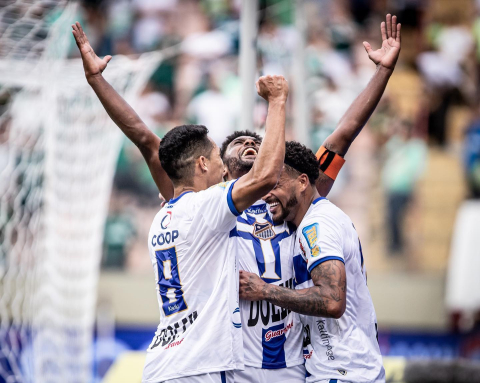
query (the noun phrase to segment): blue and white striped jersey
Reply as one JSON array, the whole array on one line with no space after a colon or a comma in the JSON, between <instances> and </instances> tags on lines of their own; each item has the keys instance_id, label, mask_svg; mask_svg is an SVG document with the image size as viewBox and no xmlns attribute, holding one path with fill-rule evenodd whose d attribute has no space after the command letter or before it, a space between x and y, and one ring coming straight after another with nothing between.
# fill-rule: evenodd
<instances>
[{"instance_id":1,"label":"blue and white striped jersey","mask_svg":"<svg viewBox=\"0 0 480 383\"><path fill-rule=\"evenodd\" d=\"M238 213L233 204L231 193L234 182L219 184L201 192L187 192L168 202L159 212L154 219L150 230L148 246L151 260L155 273L157 295L160 311L160 322L154 338L148 349L142 382L147 383L156 383L167 380L195 375L243 368L243 348L241 322L238 304L238 274L233 240L229 234L236 224Z\"/></svg>"},{"instance_id":2,"label":"blue and white striped jersey","mask_svg":"<svg viewBox=\"0 0 480 383\"><path fill-rule=\"evenodd\" d=\"M236 228L229 235L235 240L234 244L238 259L240 269L257 274L266 282L293 288L293 261L292 257L294 242L294 230L286 223L274 226L267 205L264 201L259 201L238 216ZM240 300L240 308L242 320L245 361L245 365L265 369L276 369L295 366L304 363L302 348L303 327L299 319L299 315L265 301L257 301L253 302Z\"/></svg>"},{"instance_id":3,"label":"blue and white striped jersey","mask_svg":"<svg viewBox=\"0 0 480 383\"><path fill-rule=\"evenodd\" d=\"M361 246L358 236L351 220L345 213L325 198L317 198L310 207L296 232L294 265L296 289L301 289L314 286L310 276L311 271L325 261L338 260L345 264L347 284L347 296L346 311L340 319L325 318L301 315L301 319L305 326L306 368L308 373L307 382L335 380L361 383L386 382L377 337L376 315L366 281L366 274Z\"/></svg>"}]
</instances>

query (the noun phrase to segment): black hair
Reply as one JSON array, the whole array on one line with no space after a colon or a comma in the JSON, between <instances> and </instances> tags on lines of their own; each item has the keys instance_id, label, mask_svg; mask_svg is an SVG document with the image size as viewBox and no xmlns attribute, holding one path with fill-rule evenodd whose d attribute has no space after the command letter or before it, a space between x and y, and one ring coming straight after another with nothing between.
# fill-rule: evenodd
<instances>
[{"instance_id":1,"label":"black hair","mask_svg":"<svg viewBox=\"0 0 480 383\"><path fill-rule=\"evenodd\" d=\"M298 142L292 141L286 141L286 147L285 158L284 162L286 166L286 170L291 172L295 170L297 177L299 173L307 175L311 184L314 185L319 175L319 162L314 153L306 147Z\"/></svg>"},{"instance_id":2,"label":"black hair","mask_svg":"<svg viewBox=\"0 0 480 383\"><path fill-rule=\"evenodd\" d=\"M221 146L220 153L222 159L224 159L224 155L226 151L229 144L238 137L245 136L251 137L261 142L262 141L262 137L256 133L248 130L244 130L246 131L236 131L227 137L224 141Z\"/></svg>"},{"instance_id":3,"label":"black hair","mask_svg":"<svg viewBox=\"0 0 480 383\"><path fill-rule=\"evenodd\" d=\"M181 180L186 185L191 184L194 173L194 161L201 156L210 158L211 153L214 146L212 142L208 137L208 129L202 125L182 125L174 128L167 133L161 141L159 151L159 158L162 166L169 177L174 183Z\"/></svg>"}]
</instances>

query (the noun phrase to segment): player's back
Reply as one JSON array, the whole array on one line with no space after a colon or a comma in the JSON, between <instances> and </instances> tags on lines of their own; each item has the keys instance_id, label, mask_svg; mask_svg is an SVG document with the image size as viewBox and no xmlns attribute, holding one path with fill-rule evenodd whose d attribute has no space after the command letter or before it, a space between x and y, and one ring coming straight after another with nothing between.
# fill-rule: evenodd
<instances>
[{"instance_id":1,"label":"player's back","mask_svg":"<svg viewBox=\"0 0 480 383\"><path fill-rule=\"evenodd\" d=\"M340 319L300 316L305 326L306 344L308 344L308 352L306 358L306 369L312 376L307 379L308 383L326 379L335 379L359 382L380 382L385 380L382 361L377 339L377 328L375 310L366 282L366 274L361 246L358 236L351 220L345 213L329 201L320 197L310 207L298 229L294 261L296 279L299 289L314 286L309 273L321 263L332 260L344 262L347 282L346 310Z\"/></svg>"},{"instance_id":2,"label":"player's back","mask_svg":"<svg viewBox=\"0 0 480 383\"><path fill-rule=\"evenodd\" d=\"M155 382L187 376L243 368L243 355L240 316L238 306L238 280L235 255L229 235L230 230L235 227L237 212L230 197L233 182L219 184L207 190L196 193L188 192L168 202L155 217L149 233L149 249L151 261L154 268L160 312L160 324L147 353L147 358L143 376L143 382Z\"/></svg>"}]
</instances>

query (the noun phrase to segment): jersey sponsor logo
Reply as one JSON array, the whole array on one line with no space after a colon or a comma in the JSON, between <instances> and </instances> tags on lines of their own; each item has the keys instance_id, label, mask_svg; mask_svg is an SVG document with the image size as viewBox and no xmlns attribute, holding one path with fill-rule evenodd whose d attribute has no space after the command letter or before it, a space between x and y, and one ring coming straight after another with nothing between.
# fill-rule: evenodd
<instances>
[{"instance_id":1,"label":"jersey sponsor logo","mask_svg":"<svg viewBox=\"0 0 480 383\"><path fill-rule=\"evenodd\" d=\"M233 326L236 328L240 328L242 327L241 320L240 310L238 307L233 311L232 322Z\"/></svg>"},{"instance_id":2,"label":"jersey sponsor logo","mask_svg":"<svg viewBox=\"0 0 480 383\"><path fill-rule=\"evenodd\" d=\"M174 347L179 345L183 342L184 338L183 337L180 341L176 341L171 343L166 347L164 348L166 349Z\"/></svg>"},{"instance_id":3,"label":"jersey sponsor logo","mask_svg":"<svg viewBox=\"0 0 480 383\"><path fill-rule=\"evenodd\" d=\"M313 258L320 255L320 249L318 245L317 246L318 232L318 224L314 223L303 228L302 232L306 240L311 252Z\"/></svg>"},{"instance_id":4,"label":"jersey sponsor logo","mask_svg":"<svg viewBox=\"0 0 480 383\"><path fill-rule=\"evenodd\" d=\"M179 234L178 230L174 230L171 232L161 233L158 235L153 235L151 243L153 247L160 246L167 244L174 243L175 239L177 239L179 235Z\"/></svg>"},{"instance_id":5,"label":"jersey sponsor logo","mask_svg":"<svg viewBox=\"0 0 480 383\"><path fill-rule=\"evenodd\" d=\"M252 301L250 307L249 318L247 322L247 327L252 327L256 326L261 319L261 322L265 327L271 324L282 321L285 319L290 312L291 311L274 305L266 301ZM293 288L293 278L278 285L289 288Z\"/></svg>"},{"instance_id":6,"label":"jersey sponsor logo","mask_svg":"<svg viewBox=\"0 0 480 383\"><path fill-rule=\"evenodd\" d=\"M273 330L268 330L265 334L265 341L268 342L273 338L279 337L285 334L294 326L293 322L292 322L289 324L284 328L272 331Z\"/></svg>"},{"instance_id":7,"label":"jersey sponsor logo","mask_svg":"<svg viewBox=\"0 0 480 383\"><path fill-rule=\"evenodd\" d=\"M313 354L313 350L312 349L309 353L309 351L304 349L303 352L303 356L305 360L306 360L311 358Z\"/></svg>"},{"instance_id":8,"label":"jersey sponsor logo","mask_svg":"<svg viewBox=\"0 0 480 383\"><path fill-rule=\"evenodd\" d=\"M267 213L267 209L266 205L262 205L258 206L253 206L249 208L244 211L246 214L255 215L253 216L258 215L265 214Z\"/></svg>"},{"instance_id":9,"label":"jersey sponsor logo","mask_svg":"<svg viewBox=\"0 0 480 383\"><path fill-rule=\"evenodd\" d=\"M331 345L330 338L332 337L328 332L326 328L326 322L324 319L320 319L316 321L318 330L320 334L321 341L323 345L326 349L326 354L329 360L335 360L335 356L333 350L333 346Z\"/></svg>"},{"instance_id":10,"label":"jersey sponsor logo","mask_svg":"<svg viewBox=\"0 0 480 383\"><path fill-rule=\"evenodd\" d=\"M253 235L257 238L261 239L262 240L268 240L274 238L276 235L273 229L273 227L271 223L267 221L268 222L261 223L255 222L254 225Z\"/></svg>"},{"instance_id":11,"label":"jersey sponsor logo","mask_svg":"<svg viewBox=\"0 0 480 383\"><path fill-rule=\"evenodd\" d=\"M150 351L159 346L163 347L171 344L181 337L185 332L194 322L198 318L197 311L195 311L186 317L179 321L174 323L161 330L159 334L155 336L153 341L150 347ZM183 339L181 340L177 345L181 343Z\"/></svg>"},{"instance_id":12,"label":"jersey sponsor logo","mask_svg":"<svg viewBox=\"0 0 480 383\"><path fill-rule=\"evenodd\" d=\"M161 228L164 230L166 230L172 219L172 213L171 211L167 211L166 215L162 218L161 223Z\"/></svg>"}]
</instances>

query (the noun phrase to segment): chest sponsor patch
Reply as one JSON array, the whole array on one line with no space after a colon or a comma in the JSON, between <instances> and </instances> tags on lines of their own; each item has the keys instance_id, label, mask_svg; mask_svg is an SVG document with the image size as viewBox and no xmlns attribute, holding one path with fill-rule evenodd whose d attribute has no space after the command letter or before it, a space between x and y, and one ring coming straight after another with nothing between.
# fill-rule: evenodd
<instances>
[{"instance_id":1,"label":"chest sponsor patch","mask_svg":"<svg viewBox=\"0 0 480 383\"><path fill-rule=\"evenodd\" d=\"M303 228L302 233L305 238L310 250L313 258L320 255L320 249L317 243L318 237L319 228L317 223L314 223Z\"/></svg>"},{"instance_id":2,"label":"chest sponsor patch","mask_svg":"<svg viewBox=\"0 0 480 383\"><path fill-rule=\"evenodd\" d=\"M275 232L274 232L272 224L270 222L266 222L262 223L255 222L254 225L253 235L258 238L262 240L267 240L271 239L275 237Z\"/></svg>"}]
</instances>

